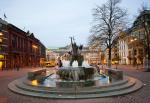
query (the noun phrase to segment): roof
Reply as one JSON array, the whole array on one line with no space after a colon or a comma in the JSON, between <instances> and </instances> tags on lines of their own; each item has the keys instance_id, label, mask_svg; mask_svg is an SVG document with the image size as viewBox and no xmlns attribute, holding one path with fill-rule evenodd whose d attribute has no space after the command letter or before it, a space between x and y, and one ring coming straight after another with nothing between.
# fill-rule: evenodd
<instances>
[{"instance_id":1,"label":"roof","mask_svg":"<svg viewBox=\"0 0 150 103\"><path fill-rule=\"evenodd\" d=\"M9 23L1 18L0 19L0 23L6 25Z\"/></svg>"},{"instance_id":2,"label":"roof","mask_svg":"<svg viewBox=\"0 0 150 103\"><path fill-rule=\"evenodd\" d=\"M138 20L141 20L139 19L145 15L150 15L150 10L145 10L141 12L140 13L138 17L137 17L133 24L133 27L137 24Z\"/></svg>"}]
</instances>

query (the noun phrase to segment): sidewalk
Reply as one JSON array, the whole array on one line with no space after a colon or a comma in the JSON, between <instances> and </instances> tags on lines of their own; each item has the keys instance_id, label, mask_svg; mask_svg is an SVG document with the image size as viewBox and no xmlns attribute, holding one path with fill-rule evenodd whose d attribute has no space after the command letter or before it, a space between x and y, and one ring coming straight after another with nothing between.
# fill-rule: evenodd
<instances>
[{"instance_id":1,"label":"sidewalk","mask_svg":"<svg viewBox=\"0 0 150 103\"><path fill-rule=\"evenodd\" d=\"M0 103L7 103L7 98L3 97L0 97Z\"/></svg>"},{"instance_id":2,"label":"sidewalk","mask_svg":"<svg viewBox=\"0 0 150 103\"><path fill-rule=\"evenodd\" d=\"M116 69L120 69L129 70L133 70L144 71L143 65L134 65L136 66L130 65L112 65L111 68ZM105 68L109 68L105 65L103 65L104 70ZM101 66L100 68L102 68Z\"/></svg>"},{"instance_id":3,"label":"sidewalk","mask_svg":"<svg viewBox=\"0 0 150 103\"><path fill-rule=\"evenodd\" d=\"M143 69L143 65L134 65L136 66L130 65L117 65L118 68L127 69L131 69L138 70ZM112 65L112 66L116 68L116 65Z\"/></svg>"}]
</instances>

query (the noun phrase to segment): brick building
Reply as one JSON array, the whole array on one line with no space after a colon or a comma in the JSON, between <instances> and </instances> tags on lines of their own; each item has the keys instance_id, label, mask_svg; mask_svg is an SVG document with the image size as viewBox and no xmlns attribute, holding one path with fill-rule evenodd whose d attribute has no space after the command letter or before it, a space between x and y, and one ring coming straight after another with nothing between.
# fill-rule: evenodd
<instances>
[{"instance_id":1,"label":"brick building","mask_svg":"<svg viewBox=\"0 0 150 103\"><path fill-rule=\"evenodd\" d=\"M36 66L40 66L40 59L46 58L45 57L45 47L36 37L35 38L33 33L26 32L24 31L12 24L8 23L5 21L1 19L0 20L0 68L3 69L13 69L18 67L27 67Z\"/></svg>"}]
</instances>

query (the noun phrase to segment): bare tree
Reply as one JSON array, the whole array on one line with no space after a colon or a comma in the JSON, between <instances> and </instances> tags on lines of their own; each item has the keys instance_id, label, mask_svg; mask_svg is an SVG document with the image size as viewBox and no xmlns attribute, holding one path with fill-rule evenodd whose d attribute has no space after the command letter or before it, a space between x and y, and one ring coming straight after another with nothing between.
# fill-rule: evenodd
<instances>
[{"instance_id":1,"label":"bare tree","mask_svg":"<svg viewBox=\"0 0 150 103\"><path fill-rule=\"evenodd\" d=\"M122 0L108 0L106 3L101 6L96 6L96 8L94 8L94 14L93 12L94 21L94 25L91 30L92 34L89 38L89 43L92 44L93 44L98 41L99 44L107 49L108 49L108 66L111 67L111 54L112 46L115 42L116 44L116 38L118 37L119 31L123 29L124 28L126 23L125 22L127 14L126 10L120 8L118 5L121 1Z\"/></svg>"}]
</instances>

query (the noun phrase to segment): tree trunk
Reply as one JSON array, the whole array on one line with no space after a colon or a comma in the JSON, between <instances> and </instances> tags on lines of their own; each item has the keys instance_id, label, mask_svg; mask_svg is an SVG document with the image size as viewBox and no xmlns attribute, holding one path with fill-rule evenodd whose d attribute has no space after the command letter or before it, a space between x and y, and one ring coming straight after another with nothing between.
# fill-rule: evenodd
<instances>
[{"instance_id":1,"label":"tree trunk","mask_svg":"<svg viewBox=\"0 0 150 103\"><path fill-rule=\"evenodd\" d=\"M108 57L108 68L111 68L111 47L110 48L109 46L108 51L109 49L108 54L109 52Z\"/></svg>"}]
</instances>

